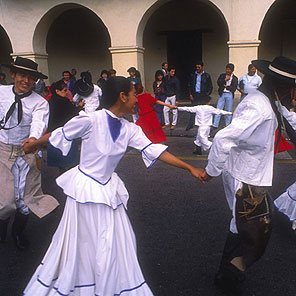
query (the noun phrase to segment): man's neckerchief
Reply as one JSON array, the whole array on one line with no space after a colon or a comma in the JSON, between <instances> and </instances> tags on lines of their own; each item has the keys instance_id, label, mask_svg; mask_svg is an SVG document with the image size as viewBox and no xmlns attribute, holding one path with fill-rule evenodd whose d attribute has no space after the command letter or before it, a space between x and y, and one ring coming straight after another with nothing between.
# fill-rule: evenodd
<instances>
[{"instance_id":1,"label":"man's neckerchief","mask_svg":"<svg viewBox=\"0 0 296 296\"><path fill-rule=\"evenodd\" d=\"M23 112L21 99L22 99L31 95L32 94L32 90L22 94L17 94L15 91L14 86L12 89L15 96L15 100L13 104L10 107L5 116L5 117L0 120L0 131L1 129L5 130L9 130L18 126L22 120ZM16 109L16 104L18 107L18 122L16 126L7 128L5 126L9 119L12 115L15 109Z\"/></svg>"}]
</instances>

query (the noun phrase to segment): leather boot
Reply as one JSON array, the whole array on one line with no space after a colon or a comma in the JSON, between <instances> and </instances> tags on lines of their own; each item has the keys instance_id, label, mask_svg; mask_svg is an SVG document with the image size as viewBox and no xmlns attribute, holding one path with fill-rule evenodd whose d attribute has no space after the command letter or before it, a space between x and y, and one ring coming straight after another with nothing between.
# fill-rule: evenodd
<instances>
[{"instance_id":1,"label":"leather boot","mask_svg":"<svg viewBox=\"0 0 296 296\"><path fill-rule=\"evenodd\" d=\"M16 247L21 250L25 250L27 248L28 244L28 242L24 236L23 233L28 221L29 215L24 215L17 211L15 215L15 218L12 227L12 236L14 240Z\"/></svg>"},{"instance_id":2,"label":"leather boot","mask_svg":"<svg viewBox=\"0 0 296 296\"><path fill-rule=\"evenodd\" d=\"M0 243L4 243L6 238L7 233L7 229L9 221L9 218L5 220L0 220Z\"/></svg>"},{"instance_id":3,"label":"leather boot","mask_svg":"<svg viewBox=\"0 0 296 296\"><path fill-rule=\"evenodd\" d=\"M242 256L242 248L240 235L229 232L224 248L222 256L219 270L215 277L215 285L221 289L227 295L234 296L238 296L242 294L242 287L244 280L245 282L245 277L244 272L241 271L232 264L231 261L233 258Z\"/></svg>"}]
</instances>

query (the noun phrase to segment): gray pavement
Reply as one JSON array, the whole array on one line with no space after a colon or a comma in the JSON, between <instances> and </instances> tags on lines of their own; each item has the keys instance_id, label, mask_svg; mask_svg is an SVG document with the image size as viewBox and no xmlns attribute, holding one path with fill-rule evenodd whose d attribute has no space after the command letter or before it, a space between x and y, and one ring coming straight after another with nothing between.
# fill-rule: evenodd
<instances>
[{"instance_id":1,"label":"gray pavement","mask_svg":"<svg viewBox=\"0 0 296 296\"><path fill-rule=\"evenodd\" d=\"M159 161L151 169L146 169L139 153L134 150L130 150L120 163L116 171L125 183L130 195L128 211L137 239L139 260L146 280L156 296L218 296L222 295L213 284L213 278L218 266L228 228L230 213L224 195L221 177L216 178L206 185L201 184L190 176L188 172L166 165ZM58 173L57 169L48 167L43 162L43 187L45 192L53 195L61 202L61 206L53 213L41 220L32 215L26 233L31 243L30 249L24 252L17 251L10 236L5 244L0 245L0 296L19 296L42 259L50 242L62 214L65 197L62 192L54 183ZM271 239L265 254L247 273L244 296L296 296L295 260L296 256L296 235L292 232L288 218L275 211L274 218L274 228ZM206 155L196 157L192 154L194 129L184 135L184 123L188 118L180 118L180 127L172 132L166 143L169 147L169 151L197 167L206 167ZM290 154L287 158L276 160L274 171L274 186L269 190L274 199L294 182L296 165L294 158Z\"/></svg>"}]
</instances>

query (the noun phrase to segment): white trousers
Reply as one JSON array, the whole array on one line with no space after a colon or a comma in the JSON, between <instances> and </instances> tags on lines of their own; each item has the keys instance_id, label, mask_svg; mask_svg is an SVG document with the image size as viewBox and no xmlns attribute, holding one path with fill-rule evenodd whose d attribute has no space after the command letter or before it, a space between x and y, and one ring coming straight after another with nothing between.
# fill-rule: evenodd
<instances>
[{"instance_id":1,"label":"white trousers","mask_svg":"<svg viewBox=\"0 0 296 296\"><path fill-rule=\"evenodd\" d=\"M209 150L211 148L212 142L208 139L210 131L210 126L199 126L198 129L197 134L195 142L194 140L195 145L199 146L205 151Z\"/></svg>"},{"instance_id":2,"label":"white trousers","mask_svg":"<svg viewBox=\"0 0 296 296\"><path fill-rule=\"evenodd\" d=\"M14 193L15 195L16 207L21 213L25 215L30 213L30 211L24 201L24 193L26 182L26 178L28 173L30 169L29 165L26 162L22 157L17 157L15 162L11 169L11 171L14 177Z\"/></svg>"},{"instance_id":3,"label":"white trousers","mask_svg":"<svg viewBox=\"0 0 296 296\"><path fill-rule=\"evenodd\" d=\"M232 212L232 218L230 224L230 231L233 233L238 233L238 232L235 220L235 213L236 197L236 193L242 186L242 182L241 182L236 179L226 171L222 171L222 177L225 195L230 209Z\"/></svg>"},{"instance_id":4,"label":"white trousers","mask_svg":"<svg viewBox=\"0 0 296 296\"><path fill-rule=\"evenodd\" d=\"M164 106L163 110L165 125L170 125L169 114L170 108L166 106ZM168 104L175 105L176 103L176 96L166 97L165 103ZM173 117L172 125L175 126L177 123L178 112L177 109L172 109Z\"/></svg>"}]
</instances>

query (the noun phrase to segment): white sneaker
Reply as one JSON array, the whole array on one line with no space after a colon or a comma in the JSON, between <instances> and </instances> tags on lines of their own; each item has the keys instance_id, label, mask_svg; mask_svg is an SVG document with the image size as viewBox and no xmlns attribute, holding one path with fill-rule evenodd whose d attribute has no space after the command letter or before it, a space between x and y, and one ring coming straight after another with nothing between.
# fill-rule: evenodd
<instances>
[{"instance_id":1,"label":"white sneaker","mask_svg":"<svg viewBox=\"0 0 296 296\"><path fill-rule=\"evenodd\" d=\"M296 230L296 221L295 219L292 223L292 228L295 232Z\"/></svg>"}]
</instances>

